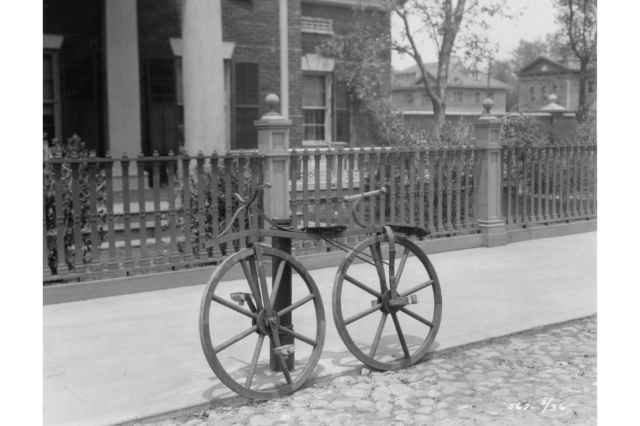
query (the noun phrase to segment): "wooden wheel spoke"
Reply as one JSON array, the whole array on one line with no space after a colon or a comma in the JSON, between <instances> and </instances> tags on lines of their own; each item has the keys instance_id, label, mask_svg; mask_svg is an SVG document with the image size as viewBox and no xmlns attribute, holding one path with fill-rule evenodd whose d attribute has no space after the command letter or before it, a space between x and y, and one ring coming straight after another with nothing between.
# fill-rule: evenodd
<instances>
[{"instance_id":1,"label":"wooden wheel spoke","mask_svg":"<svg viewBox=\"0 0 640 426\"><path fill-rule=\"evenodd\" d=\"M352 277L348 275L345 275L344 279L349 282L353 284L372 295L378 298L379 298L383 297L381 293L377 292L361 282Z\"/></svg>"},{"instance_id":2,"label":"wooden wheel spoke","mask_svg":"<svg viewBox=\"0 0 640 426\"><path fill-rule=\"evenodd\" d=\"M410 252L408 247L405 247L402 256L400 264L397 271L396 278L395 283L396 281L396 290L398 286L400 282L400 281L406 261Z\"/></svg>"},{"instance_id":3,"label":"wooden wheel spoke","mask_svg":"<svg viewBox=\"0 0 640 426\"><path fill-rule=\"evenodd\" d=\"M292 379L289 371L286 365L283 355L279 354L277 356L283 373L288 384L292 384ZM278 332L274 327L270 330L272 331L273 347L280 347L280 341L279 337Z\"/></svg>"},{"instance_id":4,"label":"wooden wheel spoke","mask_svg":"<svg viewBox=\"0 0 640 426\"><path fill-rule=\"evenodd\" d=\"M281 317L285 315L303 305L316 297L315 296L314 294L310 294L294 303L288 307L285 308L277 313L278 317Z\"/></svg>"},{"instance_id":5,"label":"wooden wheel spoke","mask_svg":"<svg viewBox=\"0 0 640 426\"><path fill-rule=\"evenodd\" d=\"M380 309L382 305L380 304L376 304L376 305L351 317L345 320L344 322L345 326L366 316Z\"/></svg>"},{"instance_id":6,"label":"wooden wheel spoke","mask_svg":"<svg viewBox=\"0 0 640 426\"><path fill-rule=\"evenodd\" d=\"M253 319L257 319L257 315L249 311L219 297L220 296L213 295L212 300L220 304L241 314Z\"/></svg>"},{"instance_id":7,"label":"wooden wheel spoke","mask_svg":"<svg viewBox=\"0 0 640 426\"><path fill-rule=\"evenodd\" d=\"M315 347L318 343L314 340L313 340L294 331L289 329L282 326L278 326L279 330L294 337L295 338L310 345Z\"/></svg>"},{"instance_id":8,"label":"wooden wheel spoke","mask_svg":"<svg viewBox=\"0 0 640 426\"><path fill-rule=\"evenodd\" d=\"M278 267L276 277L273 283L272 291L270 299L270 305L273 309L276 297L276 296L278 292L280 284L282 280L282 275L287 262L281 261Z\"/></svg>"},{"instance_id":9,"label":"wooden wheel spoke","mask_svg":"<svg viewBox=\"0 0 640 426\"><path fill-rule=\"evenodd\" d=\"M255 244L254 249L257 263L258 275L260 283L260 289L262 294L263 306L268 311L270 311L268 288L265 270L263 255L263 247L259 244Z\"/></svg>"},{"instance_id":10,"label":"wooden wheel spoke","mask_svg":"<svg viewBox=\"0 0 640 426\"><path fill-rule=\"evenodd\" d=\"M245 388L250 388L255 372L260 354L264 339L264 335L260 334L254 352L247 378L245 384Z\"/></svg>"},{"instance_id":11,"label":"wooden wheel spoke","mask_svg":"<svg viewBox=\"0 0 640 426\"><path fill-rule=\"evenodd\" d=\"M414 287L407 291L399 294L401 297L405 297L423 289L434 284L434 280L430 280L426 282Z\"/></svg>"},{"instance_id":12,"label":"wooden wheel spoke","mask_svg":"<svg viewBox=\"0 0 640 426\"><path fill-rule=\"evenodd\" d=\"M401 311L406 314L410 316L418 321L423 323L431 328L433 328L433 323L419 315L411 311L405 307L401 307L400 310Z\"/></svg>"},{"instance_id":13,"label":"wooden wheel spoke","mask_svg":"<svg viewBox=\"0 0 640 426\"><path fill-rule=\"evenodd\" d=\"M255 325L242 332L223 343L214 349L214 353L218 353L248 336L254 332L259 328Z\"/></svg>"},{"instance_id":14,"label":"wooden wheel spoke","mask_svg":"<svg viewBox=\"0 0 640 426\"><path fill-rule=\"evenodd\" d=\"M380 288L383 293L389 290L388 289L384 268L382 261L382 253L380 244L381 243L377 242L369 247L370 248L380 282Z\"/></svg>"},{"instance_id":15,"label":"wooden wheel spoke","mask_svg":"<svg viewBox=\"0 0 640 426\"><path fill-rule=\"evenodd\" d=\"M400 342L401 345L406 359L410 358L410 353L407 346L401 327L396 313L391 313L392 317Z\"/></svg>"},{"instance_id":16,"label":"wooden wheel spoke","mask_svg":"<svg viewBox=\"0 0 640 426\"><path fill-rule=\"evenodd\" d=\"M374 358L384 327L388 315L385 311L382 316L373 342L370 350L369 357Z\"/></svg>"},{"instance_id":17,"label":"wooden wheel spoke","mask_svg":"<svg viewBox=\"0 0 640 426\"><path fill-rule=\"evenodd\" d=\"M245 259L240 261L245 277L249 285L252 294L256 303L258 311L261 311L263 308L260 292L257 285L257 275L255 272L255 263L249 261Z\"/></svg>"}]
</instances>

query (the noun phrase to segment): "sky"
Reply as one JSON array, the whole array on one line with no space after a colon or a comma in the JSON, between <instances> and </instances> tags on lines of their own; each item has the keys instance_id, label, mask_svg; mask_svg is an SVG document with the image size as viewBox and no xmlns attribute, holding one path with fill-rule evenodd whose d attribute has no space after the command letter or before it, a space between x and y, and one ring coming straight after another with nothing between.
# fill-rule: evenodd
<instances>
[{"instance_id":1,"label":"sky","mask_svg":"<svg viewBox=\"0 0 640 426\"><path fill-rule=\"evenodd\" d=\"M520 13L521 15L513 19L492 18L489 22L491 28L485 32L491 44L500 47L495 59L507 59L511 51L517 47L521 39L532 41L549 33L555 32L558 27L555 22L553 0L506 0L511 14ZM422 38L419 44L424 62L437 62L437 53L433 44L429 38ZM405 54L403 58L394 52L392 62L395 69L405 69L415 64L414 59ZM419 23L415 22L416 29ZM394 27L398 22L393 22Z\"/></svg>"}]
</instances>

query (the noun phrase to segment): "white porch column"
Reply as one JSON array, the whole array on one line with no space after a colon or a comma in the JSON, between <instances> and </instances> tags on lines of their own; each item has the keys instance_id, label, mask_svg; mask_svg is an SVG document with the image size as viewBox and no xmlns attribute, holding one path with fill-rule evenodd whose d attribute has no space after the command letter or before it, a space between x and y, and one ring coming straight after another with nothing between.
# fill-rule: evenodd
<instances>
[{"instance_id":1,"label":"white porch column","mask_svg":"<svg viewBox=\"0 0 640 426\"><path fill-rule=\"evenodd\" d=\"M121 157L125 152L130 156L134 156L141 151L141 125L139 67L137 17L137 2L129 0L109 0L105 2L106 50L106 74L108 147L113 157Z\"/></svg>"},{"instance_id":2,"label":"white porch column","mask_svg":"<svg viewBox=\"0 0 640 426\"><path fill-rule=\"evenodd\" d=\"M185 137L185 148L190 155L195 155L200 151L206 154L211 154L213 150L223 154L228 148L226 141L226 124L224 108L224 74L221 9L220 0L182 0L183 18L182 26L183 54L183 70Z\"/></svg>"}]
</instances>

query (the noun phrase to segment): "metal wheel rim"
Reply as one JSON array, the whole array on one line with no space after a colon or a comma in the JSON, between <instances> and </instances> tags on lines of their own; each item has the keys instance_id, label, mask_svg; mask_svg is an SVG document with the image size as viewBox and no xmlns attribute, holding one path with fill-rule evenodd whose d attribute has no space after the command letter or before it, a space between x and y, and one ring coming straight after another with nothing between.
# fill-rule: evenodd
<instances>
[{"instance_id":1,"label":"metal wheel rim","mask_svg":"<svg viewBox=\"0 0 640 426\"><path fill-rule=\"evenodd\" d=\"M210 336L209 317L212 297L218 284L226 272L241 260L254 255L253 249L246 249L231 256L218 266L207 283L201 303L199 322L199 328L201 344L207 361L219 380L236 393L253 399L260 400L281 397L290 393L301 387L312 373L316 366L321 354L325 338L326 322L321 296L313 279L302 265L293 257L279 250L262 246L263 256L278 257L291 266L302 278L310 292L316 296L313 300L317 322L315 339L318 343L313 349L309 359L302 370L293 381L293 383L280 386L263 391L248 389L231 377L224 368L215 352Z\"/></svg>"},{"instance_id":2,"label":"metal wheel rim","mask_svg":"<svg viewBox=\"0 0 640 426\"><path fill-rule=\"evenodd\" d=\"M408 247L411 253L418 258L433 281L434 306L433 325L419 349L412 354L410 358L406 358L398 361L388 362L377 361L361 351L350 335L345 325L342 310L342 289L345 275L359 251L362 251L375 243L388 242L388 237L384 235L377 235L362 242L353 249L342 262L337 272L334 284L332 301L334 322L339 335L343 342L354 356L363 363L379 370L396 370L408 367L416 363L426 355L437 334L440 325L442 312L442 298L440 284L435 269L424 252L411 241L403 237L396 236L396 245Z\"/></svg>"}]
</instances>

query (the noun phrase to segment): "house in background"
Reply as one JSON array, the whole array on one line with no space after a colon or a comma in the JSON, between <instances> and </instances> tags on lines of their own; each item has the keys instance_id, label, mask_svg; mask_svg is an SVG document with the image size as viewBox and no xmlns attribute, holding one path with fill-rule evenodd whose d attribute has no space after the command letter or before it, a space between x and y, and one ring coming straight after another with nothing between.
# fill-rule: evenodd
<instances>
[{"instance_id":1,"label":"house in background","mask_svg":"<svg viewBox=\"0 0 640 426\"><path fill-rule=\"evenodd\" d=\"M541 56L518 71L519 81L518 95L521 112L535 112L549 103L548 97L554 93L557 97L557 104L563 106L569 111L577 111L579 99L579 77L580 65L578 60L574 58L567 58L556 60ZM597 105L596 101L597 95L596 76L587 81L586 92L586 101L590 111L596 111Z\"/></svg>"},{"instance_id":2,"label":"house in background","mask_svg":"<svg viewBox=\"0 0 640 426\"><path fill-rule=\"evenodd\" d=\"M451 56L449 72L449 84L446 90L446 108L445 113L448 120L454 120L464 116L474 117L480 115L483 111L482 102L487 98L493 99L494 103L491 113L504 113L506 106L506 95L509 85L493 78L482 72L472 72L466 69L462 64L459 57ZM416 129L427 130L433 121L433 110L432 103L421 81L420 71L417 64L401 71L394 71L392 95L394 105L402 112L405 125ZM438 63L424 63L430 81L435 85Z\"/></svg>"},{"instance_id":3,"label":"house in background","mask_svg":"<svg viewBox=\"0 0 640 426\"><path fill-rule=\"evenodd\" d=\"M334 34L348 32L356 12L354 7L364 4L370 14L369 24L390 32L389 14L378 13L375 0L67 0L43 0L43 129L49 138L66 139L76 133L100 156L110 151L112 156L144 154L178 152L184 147L190 153L257 148L257 134L253 123L269 110L264 98L272 92L280 97L279 112L291 122L290 146L329 146L335 142L355 143L364 141L363 130L356 126L358 111L351 107L346 91L333 79L334 61L315 54L315 47ZM388 94L392 86L389 54L389 74L381 76L382 86Z\"/></svg>"}]
</instances>

